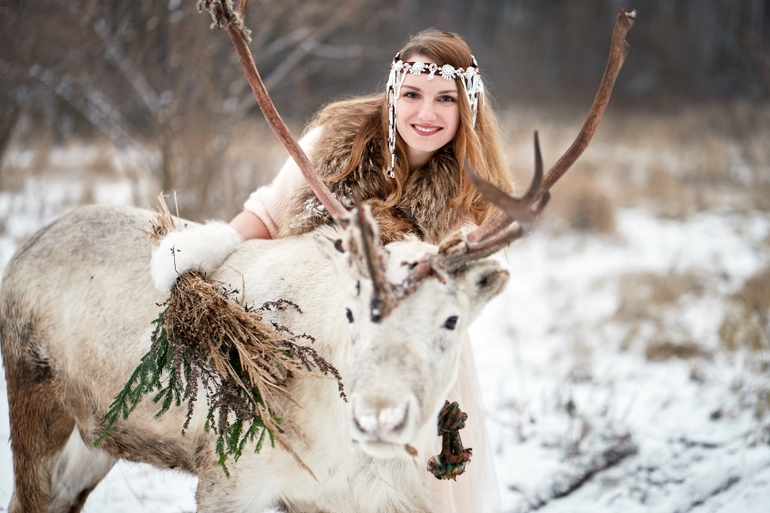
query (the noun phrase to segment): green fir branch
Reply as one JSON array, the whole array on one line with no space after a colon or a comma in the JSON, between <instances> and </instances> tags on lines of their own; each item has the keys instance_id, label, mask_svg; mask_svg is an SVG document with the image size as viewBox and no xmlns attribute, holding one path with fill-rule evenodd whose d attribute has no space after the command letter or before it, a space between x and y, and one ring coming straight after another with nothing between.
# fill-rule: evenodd
<instances>
[{"instance_id":1,"label":"green fir branch","mask_svg":"<svg viewBox=\"0 0 770 513\"><path fill-rule=\"evenodd\" d=\"M108 411L104 418L106 425L103 432L92 444L96 447L110 435L113 427L119 418L126 419L132 413L143 398L157 389L162 389L160 378L164 370L167 371L172 370L170 357L171 351L163 326L165 309L153 322L156 326L152 336L153 343L149 352L143 356L139 364L132 374L128 381L112 402Z\"/></svg>"}]
</instances>

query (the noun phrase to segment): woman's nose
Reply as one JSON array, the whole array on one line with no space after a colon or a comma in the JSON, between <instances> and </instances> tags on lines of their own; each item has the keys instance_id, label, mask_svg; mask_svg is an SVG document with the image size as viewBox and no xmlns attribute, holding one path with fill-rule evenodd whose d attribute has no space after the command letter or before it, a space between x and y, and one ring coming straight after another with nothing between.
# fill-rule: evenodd
<instances>
[{"instance_id":1,"label":"woman's nose","mask_svg":"<svg viewBox=\"0 0 770 513\"><path fill-rule=\"evenodd\" d=\"M419 120L425 122L430 122L435 121L436 115L431 102L425 100L420 107L420 110L418 116Z\"/></svg>"}]
</instances>

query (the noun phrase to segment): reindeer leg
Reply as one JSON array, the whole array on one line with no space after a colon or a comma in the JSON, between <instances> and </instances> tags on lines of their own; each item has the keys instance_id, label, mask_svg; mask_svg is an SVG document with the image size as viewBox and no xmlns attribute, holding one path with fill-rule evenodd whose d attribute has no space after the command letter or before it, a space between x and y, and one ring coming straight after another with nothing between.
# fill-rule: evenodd
<instances>
[{"instance_id":1,"label":"reindeer leg","mask_svg":"<svg viewBox=\"0 0 770 513\"><path fill-rule=\"evenodd\" d=\"M21 376L19 371L6 363L6 373L10 422L10 433L14 472L14 490L9 507L9 513L44 513L48 511L51 495L51 479L56 460L66 444L68 437L75 425L74 420L68 417L56 402L50 386L45 383L30 383Z\"/></svg>"},{"instance_id":2,"label":"reindeer leg","mask_svg":"<svg viewBox=\"0 0 770 513\"><path fill-rule=\"evenodd\" d=\"M9 513L33 513L80 512L88 495L114 464L114 459L85 445L81 439L74 418L68 413L61 401L61 386L42 348L45 334L38 332L36 320L22 317L18 303L9 298L0 319L0 326L9 405L10 434L14 473L14 490L9 506Z\"/></svg>"}]
</instances>

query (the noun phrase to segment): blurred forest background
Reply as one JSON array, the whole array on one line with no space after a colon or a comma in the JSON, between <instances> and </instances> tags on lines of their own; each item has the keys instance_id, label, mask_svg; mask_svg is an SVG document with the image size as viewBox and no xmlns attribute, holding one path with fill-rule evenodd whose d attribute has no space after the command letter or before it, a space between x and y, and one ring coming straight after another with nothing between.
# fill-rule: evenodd
<instances>
[{"instance_id":1,"label":"blurred forest background","mask_svg":"<svg viewBox=\"0 0 770 513\"><path fill-rule=\"evenodd\" d=\"M284 118L297 133L318 107L336 98L382 89L392 56L413 32L429 27L461 33L472 47L511 138L529 148L533 129L555 139L549 158L554 160L562 150L560 129L578 127L604 70L614 18L621 7L638 10L639 19L627 38L633 49L619 77L605 125L621 117L621 126L609 130L627 142L641 133L661 132L650 114L701 113L698 119L672 121L664 136L686 136L692 128L712 126L720 136L748 140L744 158L770 162L758 138L767 123L767 104L770 97L770 0L287 0L251 0L246 21L252 32L251 50L267 86ZM195 0L0 0L0 189L14 189L51 157L51 148L66 141L100 142L104 149L92 167L129 175L136 185L135 202L148 205L159 191L178 191L179 210L186 216L227 218L236 213L249 191L272 178L285 155L265 128L226 33L210 29L209 15L197 13ZM13 145L34 154L22 162L3 157ZM531 158L529 149L518 158ZM531 164L521 165L523 176Z\"/></svg>"}]
</instances>

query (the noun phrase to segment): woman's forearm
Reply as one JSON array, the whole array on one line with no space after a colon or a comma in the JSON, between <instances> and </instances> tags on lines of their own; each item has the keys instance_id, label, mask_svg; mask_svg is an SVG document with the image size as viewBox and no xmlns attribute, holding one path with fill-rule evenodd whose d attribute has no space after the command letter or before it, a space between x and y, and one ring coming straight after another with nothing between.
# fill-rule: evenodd
<instances>
[{"instance_id":1,"label":"woman's forearm","mask_svg":"<svg viewBox=\"0 0 770 513\"><path fill-rule=\"evenodd\" d=\"M229 223L244 240L257 239L271 239L270 234L266 226L256 214L246 210L240 213L232 219Z\"/></svg>"}]
</instances>

